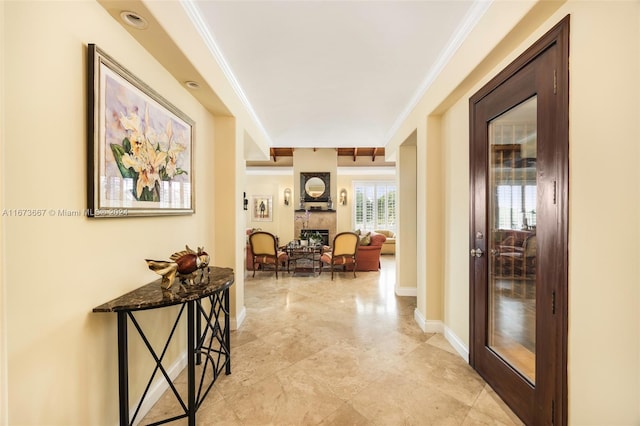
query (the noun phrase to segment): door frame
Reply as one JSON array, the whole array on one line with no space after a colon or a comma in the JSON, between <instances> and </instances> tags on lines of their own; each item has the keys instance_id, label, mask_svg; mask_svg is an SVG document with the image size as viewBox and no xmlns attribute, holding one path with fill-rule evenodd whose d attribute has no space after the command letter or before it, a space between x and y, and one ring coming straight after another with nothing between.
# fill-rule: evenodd
<instances>
[{"instance_id":1,"label":"door frame","mask_svg":"<svg viewBox=\"0 0 640 426\"><path fill-rule=\"evenodd\" d=\"M557 169L555 196L560 221L558 225L559 241L562 247L558 247L558 257L556 266L562 279L554 290L554 303L556 330L554 345L556 349L554 380L554 397L551 409L551 423L556 422L563 425L568 423L567 361L568 357L568 280L569 178L569 29L570 15L563 19L479 90L469 101L469 111L470 171L476 170L478 157L488 154L473 151L474 130L476 125L474 114L474 107L479 101L516 74L528 64L552 46L556 46L556 68L554 74L556 102L558 109L556 118L558 124L555 129ZM475 278L478 268L485 268L471 257L469 265L469 291L470 297L469 310L469 363L475 370L476 360L475 342L476 336L474 323L476 312L475 306L476 294ZM475 248L476 242L474 234L475 224L475 201L473 195L485 182L476 182L472 172L470 178L470 210L469 249Z\"/></svg>"}]
</instances>

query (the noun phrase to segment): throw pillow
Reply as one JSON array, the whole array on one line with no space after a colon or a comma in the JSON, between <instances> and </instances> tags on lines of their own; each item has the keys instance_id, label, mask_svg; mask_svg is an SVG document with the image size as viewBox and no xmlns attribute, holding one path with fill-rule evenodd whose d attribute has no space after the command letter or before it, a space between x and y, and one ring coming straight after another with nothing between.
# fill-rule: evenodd
<instances>
[{"instance_id":1,"label":"throw pillow","mask_svg":"<svg viewBox=\"0 0 640 426\"><path fill-rule=\"evenodd\" d=\"M363 246L367 246L371 244L371 233L369 232L365 235L360 237L360 245Z\"/></svg>"}]
</instances>

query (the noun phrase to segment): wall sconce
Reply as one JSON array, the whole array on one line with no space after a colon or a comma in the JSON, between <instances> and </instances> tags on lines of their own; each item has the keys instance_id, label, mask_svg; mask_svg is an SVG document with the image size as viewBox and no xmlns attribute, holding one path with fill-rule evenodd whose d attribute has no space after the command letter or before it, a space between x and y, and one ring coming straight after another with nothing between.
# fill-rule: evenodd
<instances>
[{"instance_id":1,"label":"wall sconce","mask_svg":"<svg viewBox=\"0 0 640 426\"><path fill-rule=\"evenodd\" d=\"M284 191L284 203L286 206L290 205L291 197L291 189L287 188Z\"/></svg>"},{"instance_id":2,"label":"wall sconce","mask_svg":"<svg viewBox=\"0 0 640 426\"><path fill-rule=\"evenodd\" d=\"M347 204L347 192L345 188L341 189L339 196L339 204L344 206L345 205Z\"/></svg>"}]
</instances>

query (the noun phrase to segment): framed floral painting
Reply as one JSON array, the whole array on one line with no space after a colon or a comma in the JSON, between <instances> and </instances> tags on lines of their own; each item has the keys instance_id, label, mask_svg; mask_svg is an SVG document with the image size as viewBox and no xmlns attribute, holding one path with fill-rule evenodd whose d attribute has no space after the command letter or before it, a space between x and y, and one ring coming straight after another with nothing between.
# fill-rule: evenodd
<instances>
[{"instance_id":1,"label":"framed floral painting","mask_svg":"<svg viewBox=\"0 0 640 426\"><path fill-rule=\"evenodd\" d=\"M194 122L170 103L93 44L88 45L89 82L88 93L89 101L88 128L89 150L88 216L97 217L148 216L194 214L194 173L193 156Z\"/></svg>"},{"instance_id":2,"label":"framed floral painting","mask_svg":"<svg viewBox=\"0 0 640 426\"><path fill-rule=\"evenodd\" d=\"M271 196L257 195L252 197L252 221L273 221L272 200Z\"/></svg>"}]
</instances>

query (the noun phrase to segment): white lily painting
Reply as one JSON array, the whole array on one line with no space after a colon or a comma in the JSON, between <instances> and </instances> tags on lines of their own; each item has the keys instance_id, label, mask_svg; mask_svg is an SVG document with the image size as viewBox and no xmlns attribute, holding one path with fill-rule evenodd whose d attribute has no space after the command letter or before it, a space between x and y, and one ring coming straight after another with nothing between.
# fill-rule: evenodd
<instances>
[{"instance_id":1,"label":"white lily painting","mask_svg":"<svg viewBox=\"0 0 640 426\"><path fill-rule=\"evenodd\" d=\"M99 147L99 190L99 208L125 208L150 214L180 214L193 212L193 201L192 190L193 182L192 157L194 124L189 118L143 83L115 64L105 60L99 64Z\"/></svg>"}]
</instances>

